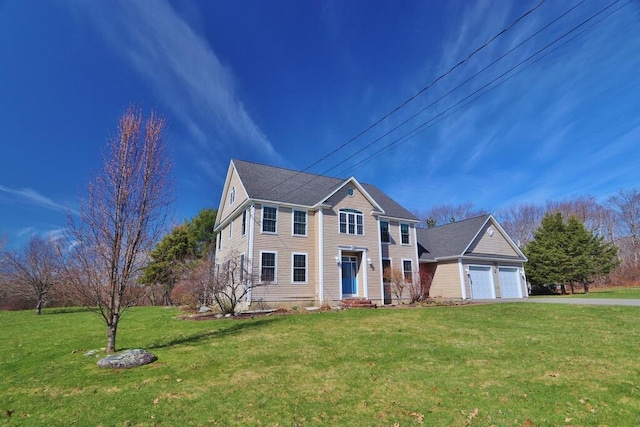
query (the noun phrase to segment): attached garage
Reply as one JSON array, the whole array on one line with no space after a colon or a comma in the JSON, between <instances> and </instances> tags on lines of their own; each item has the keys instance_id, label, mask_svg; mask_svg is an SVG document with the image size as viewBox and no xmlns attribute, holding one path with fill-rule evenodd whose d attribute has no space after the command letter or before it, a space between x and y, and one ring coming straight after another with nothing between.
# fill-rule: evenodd
<instances>
[{"instance_id":1,"label":"attached garage","mask_svg":"<svg viewBox=\"0 0 640 427\"><path fill-rule=\"evenodd\" d=\"M502 298L515 299L528 297L524 272L524 264L527 259L510 237L491 215L482 216L437 227L417 230L418 240L418 249L421 272L431 277L430 298L480 300Z\"/></svg>"}]
</instances>

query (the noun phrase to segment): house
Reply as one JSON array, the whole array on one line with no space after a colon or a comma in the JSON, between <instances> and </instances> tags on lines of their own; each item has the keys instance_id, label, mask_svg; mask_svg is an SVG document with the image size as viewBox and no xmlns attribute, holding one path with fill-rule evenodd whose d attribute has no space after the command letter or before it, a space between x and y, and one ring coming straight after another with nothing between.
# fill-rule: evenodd
<instances>
[{"instance_id":1,"label":"house","mask_svg":"<svg viewBox=\"0 0 640 427\"><path fill-rule=\"evenodd\" d=\"M383 268L401 269L407 277L418 273L418 259L416 227L419 223L418 219L375 186L359 182L355 177L340 179L248 162L234 159L230 162L220 202L215 228L217 235L216 264L221 267L233 257L240 260L247 270L254 272L254 278L269 284L252 289L247 303L261 302L266 304L319 305L325 302L334 303L350 298L365 298L381 305L385 299Z\"/></svg>"},{"instance_id":2,"label":"house","mask_svg":"<svg viewBox=\"0 0 640 427\"><path fill-rule=\"evenodd\" d=\"M489 215L430 229L419 229L420 220L375 186L360 182L354 177L340 179L233 159L230 163L219 206L215 227L217 234L215 262L219 271L234 260L251 273L254 282L267 285L253 288L247 297L246 304L317 306L324 303L334 304L348 299L363 298L380 305L395 302L382 273L388 269L401 272L407 279L413 281L426 274L432 277L431 296L447 299L470 299L526 297L523 263L527 260L493 217Z\"/></svg>"},{"instance_id":3,"label":"house","mask_svg":"<svg viewBox=\"0 0 640 427\"><path fill-rule=\"evenodd\" d=\"M432 277L429 296L435 298L469 300L504 298L524 298L528 296L524 266L527 260L518 247L491 214L477 217L437 227L417 230L420 268L422 275Z\"/></svg>"}]
</instances>

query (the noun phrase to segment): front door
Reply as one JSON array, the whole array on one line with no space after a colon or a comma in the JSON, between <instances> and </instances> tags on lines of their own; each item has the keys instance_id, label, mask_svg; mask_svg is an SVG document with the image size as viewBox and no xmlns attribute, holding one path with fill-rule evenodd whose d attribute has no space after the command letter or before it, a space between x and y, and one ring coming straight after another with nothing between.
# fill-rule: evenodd
<instances>
[{"instance_id":1,"label":"front door","mask_svg":"<svg viewBox=\"0 0 640 427\"><path fill-rule=\"evenodd\" d=\"M357 257L343 256L342 259L342 292L343 296L352 296L357 294Z\"/></svg>"}]
</instances>

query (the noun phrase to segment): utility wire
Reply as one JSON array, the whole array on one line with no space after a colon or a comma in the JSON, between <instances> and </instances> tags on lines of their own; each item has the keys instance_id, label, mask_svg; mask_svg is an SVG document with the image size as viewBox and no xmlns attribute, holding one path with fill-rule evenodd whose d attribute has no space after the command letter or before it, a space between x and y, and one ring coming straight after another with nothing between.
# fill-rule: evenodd
<instances>
[{"instance_id":1,"label":"utility wire","mask_svg":"<svg viewBox=\"0 0 640 427\"><path fill-rule=\"evenodd\" d=\"M576 34L558 46L541 56L501 82L488 89L491 85L552 46L589 22L622 0L616 0L564 34L497 77L493 79L455 104L434 116L416 128L396 139L357 163L351 166L344 173L357 168L369 162L383 153L398 145L403 143L458 111L463 107L469 104L485 94L501 85L534 64L601 22L632 2L634 0L630 0L622 5L591 25ZM349 158L347 158L327 171L328 172L341 164L345 163ZM371 147L372 143L363 148Z\"/></svg>"},{"instance_id":2,"label":"utility wire","mask_svg":"<svg viewBox=\"0 0 640 427\"><path fill-rule=\"evenodd\" d=\"M439 76L412 96L403 102L386 114L353 137L307 167L281 182L281 185L295 178L299 175L308 171L315 166L324 161L338 152L387 119L410 103L458 68L470 60L470 59L490 45L496 40L510 30L525 18L531 14L543 4L546 0L541 0L540 2L520 16L488 40L478 47L448 70ZM257 197L262 196L260 193Z\"/></svg>"}]
</instances>

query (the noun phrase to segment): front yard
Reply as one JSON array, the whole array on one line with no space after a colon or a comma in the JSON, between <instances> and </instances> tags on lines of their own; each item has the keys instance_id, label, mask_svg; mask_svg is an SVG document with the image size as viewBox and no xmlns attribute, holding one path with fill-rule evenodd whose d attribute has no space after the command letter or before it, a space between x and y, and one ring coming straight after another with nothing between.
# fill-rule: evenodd
<instances>
[{"instance_id":1,"label":"front yard","mask_svg":"<svg viewBox=\"0 0 640 427\"><path fill-rule=\"evenodd\" d=\"M157 363L125 371L101 370L85 352L105 346L106 334L96 315L76 310L48 310L38 318L30 312L0 312L3 338L0 342L0 424L15 425L343 425L500 425L522 426L545 425L592 425L631 426L640 424L640 369L636 358L640 329L638 307L565 306L512 303L504 304L405 309L352 310L238 320L184 321L178 309L142 308L131 310L123 320L118 339L118 348L146 348L158 356Z\"/></svg>"}]
</instances>

